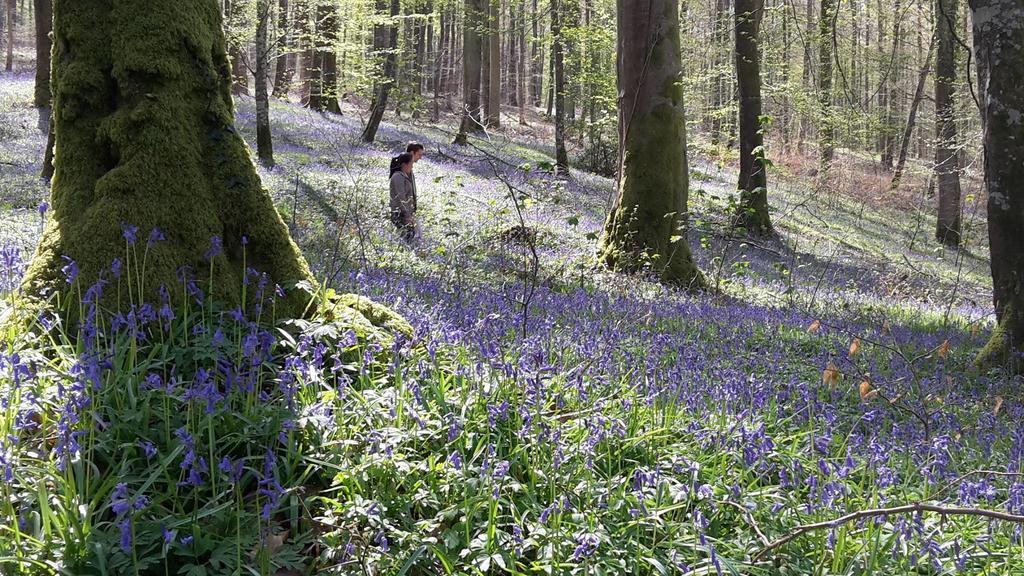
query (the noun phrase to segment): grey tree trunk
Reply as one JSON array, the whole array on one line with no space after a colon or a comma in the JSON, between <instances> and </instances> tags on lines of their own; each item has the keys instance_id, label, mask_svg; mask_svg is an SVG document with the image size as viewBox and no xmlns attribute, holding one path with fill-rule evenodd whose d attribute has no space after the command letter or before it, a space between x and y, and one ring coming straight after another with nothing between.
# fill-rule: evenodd
<instances>
[{"instance_id":1,"label":"grey tree trunk","mask_svg":"<svg viewBox=\"0 0 1024 576\"><path fill-rule=\"evenodd\" d=\"M955 32L958 21L958 0L935 0L936 16L936 38L935 102L936 116L935 170L938 197L936 238L940 243L951 246L959 246L961 239L961 212L960 157L955 119L956 57L956 43Z\"/></svg>"},{"instance_id":2,"label":"grey tree trunk","mask_svg":"<svg viewBox=\"0 0 1024 576\"><path fill-rule=\"evenodd\" d=\"M552 0L552 29L553 47L554 101L556 166L559 172L569 172L569 161L565 143L566 137L566 130L565 103L566 97L564 51L564 39L561 32L562 28L561 0Z\"/></svg>"},{"instance_id":3,"label":"grey tree trunk","mask_svg":"<svg viewBox=\"0 0 1024 576\"><path fill-rule=\"evenodd\" d=\"M835 6L834 0L821 0L820 7L818 39L819 43L819 69L818 98L820 115L818 132L820 167L822 173L827 172L834 158L835 134L835 127L832 109L833 39L833 22Z\"/></svg>"},{"instance_id":4,"label":"grey tree trunk","mask_svg":"<svg viewBox=\"0 0 1024 576\"><path fill-rule=\"evenodd\" d=\"M532 10L531 15L532 19L531 52L530 66L531 74L530 88L531 98L534 107L538 108L542 105L543 83L543 64L544 60L543 45L540 35L540 16L538 8L538 0L532 0Z\"/></svg>"},{"instance_id":5,"label":"grey tree trunk","mask_svg":"<svg viewBox=\"0 0 1024 576\"><path fill-rule=\"evenodd\" d=\"M1024 102L1024 15L1024 3L1020 0L970 0L969 4L972 11L975 53L980 77L987 79L981 97L983 123L985 128L983 136L985 180L988 195L987 208L994 304L998 325L978 359L982 365L990 365L997 362L1010 362L1013 369L1020 370L1019 353L1024 352L1024 186Z\"/></svg>"},{"instance_id":6,"label":"grey tree trunk","mask_svg":"<svg viewBox=\"0 0 1024 576\"><path fill-rule=\"evenodd\" d=\"M389 93L396 80L397 66L397 51L399 30L397 18L400 14L400 0L390 0L390 14L391 18L387 26L379 27L386 30L375 30L375 35L379 32L387 37L387 52L384 58L381 78L376 88L371 107L371 113L361 136L362 141L368 143L373 142L387 106ZM387 0L378 0L377 5L379 9L387 6Z\"/></svg>"},{"instance_id":7,"label":"grey tree trunk","mask_svg":"<svg viewBox=\"0 0 1024 576\"><path fill-rule=\"evenodd\" d=\"M272 135L269 114L269 103L268 80L270 65L270 50L268 44L268 28L270 24L271 10L271 0L257 0L257 28L255 38L255 46L256 56L254 81L255 87L256 120L257 142L257 156L261 164L268 167L274 166Z\"/></svg>"},{"instance_id":8,"label":"grey tree trunk","mask_svg":"<svg viewBox=\"0 0 1024 576\"><path fill-rule=\"evenodd\" d=\"M455 144L465 144L469 134L478 132L482 129L481 116L481 88L482 46L481 30L485 23L486 15L486 0L464 0L465 19L463 29L463 104L462 117L459 132L455 139Z\"/></svg>"},{"instance_id":9,"label":"grey tree trunk","mask_svg":"<svg viewBox=\"0 0 1024 576\"><path fill-rule=\"evenodd\" d=\"M734 0L735 28L735 62L739 99L739 120L740 166L737 188L740 192L740 201L734 219L734 224L755 235L766 235L773 231L768 210L764 141L761 123L762 109L761 90L759 30L764 8L762 0Z\"/></svg>"},{"instance_id":10,"label":"grey tree trunk","mask_svg":"<svg viewBox=\"0 0 1024 576\"><path fill-rule=\"evenodd\" d=\"M692 261L685 230L688 194L688 173L680 46L677 0L652 0L638 4L627 0L617 0L618 27L617 74L620 152L620 171L617 197L606 222L600 250L600 260L611 269L626 272L651 270L665 282L691 289L703 287L703 278Z\"/></svg>"},{"instance_id":11,"label":"grey tree trunk","mask_svg":"<svg viewBox=\"0 0 1024 576\"><path fill-rule=\"evenodd\" d=\"M13 50L15 41L16 23L16 11L17 7L16 0L7 0L6 5L7 35L7 47L5 65L5 71L10 72L13 70Z\"/></svg>"},{"instance_id":12,"label":"grey tree trunk","mask_svg":"<svg viewBox=\"0 0 1024 576\"><path fill-rule=\"evenodd\" d=\"M488 105L486 122L487 126L492 128L500 126L501 103L500 99L501 89L501 38L500 15L501 9L500 0L486 0L489 4L488 35L489 70L488 68L489 79L487 95Z\"/></svg>"},{"instance_id":13,"label":"grey tree trunk","mask_svg":"<svg viewBox=\"0 0 1024 576\"><path fill-rule=\"evenodd\" d=\"M42 121L44 112L47 120L44 125L48 126L49 110L51 99L50 81L51 71L51 52L52 42L49 35L52 27L52 11L51 0L34 0L36 44L36 62L34 100L34 106L41 109L41 128L45 128Z\"/></svg>"}]
</instances>

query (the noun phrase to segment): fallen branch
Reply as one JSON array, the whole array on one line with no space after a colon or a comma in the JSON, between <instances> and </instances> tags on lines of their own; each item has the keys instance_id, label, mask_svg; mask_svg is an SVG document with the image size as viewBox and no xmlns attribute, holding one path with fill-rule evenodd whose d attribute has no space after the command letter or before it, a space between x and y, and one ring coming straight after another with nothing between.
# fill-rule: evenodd
<instances>
[{"instance_id":1,"label":"fallen branch","mask_svg":"<svg viewBox=\"0 0 1024 576\"><path fill-rule=\"evenodd\" d=\"M930 512L945 516L976 516L1016 523L1024 525L1024 516L980 508L950 507L917 502L905 505L887 508L870 509L853 512L833 520L818 523L802 525L795 528L785 536L774 541L759 550L752 558L755 562L771 551L808 532L829 528L833 528L851 522L871 517L886 516L910 513Z\"/></svg>"}]
</instances>

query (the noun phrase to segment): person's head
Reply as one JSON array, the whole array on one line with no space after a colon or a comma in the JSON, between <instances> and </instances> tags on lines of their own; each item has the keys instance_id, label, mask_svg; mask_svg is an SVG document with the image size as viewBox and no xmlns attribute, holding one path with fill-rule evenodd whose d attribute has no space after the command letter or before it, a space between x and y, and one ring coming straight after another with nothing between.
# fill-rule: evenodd
<instances>
[{"instance_id":1,"label":"person's head","mask_svg":"<svg viewBox=\"0 0 1024 576\"><path fill-rule=\"evenodd\" d=\"M412 171L413 164L415 160L413 155L409 153L404 153L398 156L398 162L400 166L401 171L407 174Z\"/></svg>"},{"instance_id":2,"label":"person's head","mask_svg":"<svg viewBox=\"0 0 1024 576\"><path fill-rule=\"evenodd\" d=\"M410 142L407 146L406 153L411 155L414 163L421 159L424 154L424 147L422 144L415 142Z\"/></svg>"}]
</instances>

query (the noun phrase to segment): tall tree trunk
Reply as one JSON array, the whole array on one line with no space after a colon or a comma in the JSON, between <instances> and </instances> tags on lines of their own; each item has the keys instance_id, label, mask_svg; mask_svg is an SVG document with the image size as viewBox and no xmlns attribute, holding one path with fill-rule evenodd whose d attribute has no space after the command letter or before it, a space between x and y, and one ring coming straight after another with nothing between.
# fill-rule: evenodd
<instances>
[{"instance_id":1,"label":"tall tree trunk","mask_svg":"<svg viewBox=\"0 0 1024 576\"><path fill-rule=\"evenodd\" d=\"M526 114L526 109L528 96L527 91L527 78L529 71L527 57L527 39L525 25L526 4L525 0L520 0L519 7L520 18L519 20L520 26L518 36L517 34L519 44L517 55L517 84L516 88L517 96L517 102L520 125L527 125Z\"/></svg>"},{"instance_id":2,"label":"tall tree trunk","mask_svg":"<svg viewBox=\"0 0 1024 576\"><path fill-rule=\"evenodd\" d=\"M382 35L387 34L387 52L383 61L382 77L376 88L371 107L371 113L361 136L362 141L368 143L373 142L387 106L387 102L390 90L396 80L397 66L397 52L399 31L398 26L398 18L400 14L400 0L390 0L390 19L386 27L386 31L381 31ZM387 0L378 0L378 9L387 6Z\"/></svg>"},{"instance_id":3,"label":"tall tree trunk","mask_svg":"<svg viewBox=\"0 0 1024 576\"><path fill-rule=\"evenodd\" d=\"M978 359L983 364L1012 360L1014 369L1020 369L1019 353L1024 352L1024 186L1024 107L1024 19L1024 4L1019 0L970 0L973 22L974 44L980 76L986 80L981 98L984 133L983 139L985 177L994 305L998 325Z\"/></svg>"},{"instance_id":4,"label":"tall tree trunk","mask_svg":"<svg viewBox=\"0 0 1024 576\"><path fill-rule=\"evenodd\" d=\"M569 161L565 143L566 133L565 102L565 90L564 39L562 35L562 12L560 0L552 0L552 28L554 67L554 98L556 166L559 172L569 172Z\"/></svg>"},{"instance_id":5,"label":"tall tree trunk","mask_svg":"<svg viewBox=\"0 0 1024 576\"><path fill-rule=\"evenodd\" d=\"M936 116L935 170L938 200L936 238L940 243L951 246L959 246L961 239L961 219L960 154L957 142L957 133L955 120L956 52L955 30L958 23L958 0L935 0L936 38L935 106Z\"/></svg>"},{"instance_id":6,"label":"tall tree trunk","mask_svg":"<svg viewBox=\"0 0 1024 576\"><path fill-rule=\"evenodd\" d=\"M460 128L455 140L455 144L465 144L469 134L479 132L482 128L480 112L481 104L481 75L483 43L482 45L481 28L485 25L487 14L486 0L464 0L465 19L463 27L463 107Z\"/></svg>"},{"instance_id":7,"label":"tall tree trunk","mask_svg":"<svg viewBox=\"0 0 1024 576\"><path fill-rule=\"evenodd\" d=\"M490 17L491 6L492 0L483 0L483 8L485 12L483 16L484 21L481 39L482 44L481 65L481 96L482 114L484 125L487 126L491 113L490 87L491 77L490 71L491 64L490 40L492 36Z\"/></svg>"},{"instance_id":8,"label":"tall tree trunk","mask_svg":"<svg viewBox=\"0 0 1024 576\"><path fill-rule=\"evenodd\" d=\"M7 0L6 5L7 33L7 46L5 66L5 71L10 72L13 70L13 52L15 40L16 26L16 11L17 9L16 0Z\"/></svg>"},{"instance_id":9,"label":"tall tree trunk","mask_svg":"<svg viewBox=\"0 0 1024 576\"><path fill-rule=\"evenodd\" d=\"M818 98L820 113L818 133L820 168L822 173L827 172L834 157L835 135L835 127L832 109L833 35L833 22L835 6L835 0L820 0L821 12L819 18L819 73Z\"/></svg>"},{"instance_id":10,"label":"tall tree trunk","mask_svg":"<svg viewBox=\"0 0 1024 576\"><path fill-rule=\"evenodd\" d=\"M740 200L733 223L755 235L765 235L771 233L772 227L768 211L766 167L764 163L765 154L761 118L762 114L759 31L764 8L762 0L734 0L735 24L735 61L739 98L740 169L737 188L740 192Z\"/></svg>"},{"instance_id":11,"label":"tall tree trunk","mask_svg":"<svg viewBox=\"0 0 1024 576\"><path fill-rule=\"evenodd\" d=\"M884 84L885 101L883 111L885 117L881 132L881 162L883 167L888 170L892 170L895 146L894 132L897 121L900 98L897 97L899 88L899 68L901 37L901 20L902 16L900 0L894 0L893 9L893 32L890 52L886 56L885 64L886 68L886 76Z\"/></svg>"},{"instance_id":12,"label":"tall tree trunk","mask_svg":"<svg viewBox=\"0 0 1024 576\"><path fill-rule=\"evenodd\" d=\"M230 66L220 12L215 0L122 0L113 3L76 0L54 0L54 123L59 157L51 195L52 213L22 286L32 298L55 292L69 297L107 275L112 261L126 253L121 223L137 226L143 241L152 229L162 230L167 239L150 248L141 300L158 304L160 288L165 287L179 304L185 297L178 269L190 269L209 277L213 298L231 307L241 305L243 280L249 267L267 273L271 282L286 288L289 297L276 308L278 317L299 317L310 300L309 292L292 286L316 282L252 165L247 146L234 128ZM74 285L65 281L66 257L76 262L80 273ZM105 305L112 309L128 304L111 296L115 290L106 290ZM223 247L211 252L212 238Z\"/></svg>"},{"instance_id":13,"label":"tall tree trunk","mask_svg":"<svg viewBox=\"0 0 1024 576\"><path fill-rule=\"evenodd\" d=\"M272 137L269 114L269 104L268 81L270 65L270 53L268 43L268 28L270 24L271 12L271 0L257 0L257 28L255 38L255 48L256 56L254 81L255 87L256 120L257 140L257 156L262 165L269 167L274 165Z\"/></svg>"},{"instance_id":14,"label":"tall tree trunk","mask_svg":"<svg viewBox=\"0 0 1024 576\"><path fill-rule=\"evenodd\" d=\"M293 72L289 64L289 54L291 50L289 28L291 23L289 19L289 0L278 0L277 21L277 48L276 66L273 90L273 97L278 98L285 98L288 93Z\"/></svg>"},{"instance_id":15,"label":"tall tree trunk","mask_svg":"<svg viewBox=\"0 0 1024 576\"><path fill-rule=\"evenodd\" d=\"M812 76L814 39L815 35L815 23L813 15L814 0L806 0L805 9L805 30L803 40L803 52L802 83L805 94L809 95L815 92ZM801 151L805 150L807 143L810 139L810 115L805 111L801 120L798 147Z\"/></svg>"},{"instance_id":16,"label":"tall tree trunk","mask_svg":"<svg viewBox=\"0 0 1024 576\"><path fill-rule=\"evenodd\" d=\"M543 44L540 34L540 14L538 8L538 0L532 0L531 24L532 28L531 43L531 80L530 84L531 98L534 107L538 108L542 105L543 83L543 65L544 61Z\"/></svg>"},{"instance_id":17,"label":"tall tree trunk","mask_svg":"<svg viewBox=\"0 0 1024 576\"><path fill-rule=\"evenodd\" d=\"M43 110L47 119L49 118L49 109L51 101L50 79L51 73L51 63L50 59L52 43L50 36L52 25L52 8L50 0L34 0L36 44L36 62L34 100L34 106ZM44 123L48 126L48 121Z\"/></svg>"},{"instance_id":18,"label":"tall tree trunk","mask_svg":"<svg viewBox=\"0 0 1024 576\"><path fill-rule=\"evenodd\" d=\"M318 103L321 110L337 114L341 113L338 96L337 46L339 22L338 15L339 8L336 2L320 3L318 10L318 21L321 27L318 60L321 64L322 74L321 82L319 86L321 91Z\"/></svg>"},{"instance_id":19,"label":"tall tree trunk","mask_svg":"<svg viewBox=\"0 0 1024 576\"><path fill-rule=\"evenodd\" d=\"M712 48L714 56L712 60L714 68L711 108L711 140L714 145L728 140L727 135L731 129L729 121L731 117L732 89L730 81L729 44L733 24L730 12L730 7L731 0L716 0L714 31Z\"/></svg>"},{"instance_id":20,"label":"tall tree trunk","mask_svg":"<svg viewBox=\"0 0 1024 576\"><path fill-rule=\"evenodd\" d=\"M895 189L899 186L904 171L910 144L920 103L923 99L926 82L931 68L931 59L935 41L935 34L933 34L928 50L927 57L919 73L914 95L908 115L908 119L903 131L898 158L896 162L891 183L891 187Z\"/></svg>"},{"instance_id":21,"label":"tall tree trunk","mask_svg":"<svg viewBox=\"0 0 1024 576\"><path fill-rule=\"evenodd\" d=\"M298 5L296 11L296 29L299 37L300 53L296 56L300 75L300 101L305 107L317 108L319 103L315 101L320 91L318 87L321 76L317 55L316 45L318 32L314 22L313 0L298 0Z\"/></svg>"},{"instance_id":22,"label":"tall tree trunk","mask_svg":"<svg viewBox=\"0 0 1024 576\"><path fill-rule=\"evenodd\" d=\"M440 116L440 100L447 94L446 85L447 79L445 66L448 46L448 38L449 30L447 6L443 6L440 11L439 20L438 49L434 54L433 65L433 105L431 119L435 122L439 120Z\"/></svg>"},{"instance_id":23,"label":"tall tree trunk","mask_svg":"<svg viewBox=\"0 0 1024 576\"><path fill-rule=\"evenodd\" d=\"M487 126L494 128L500 126L501 103L500 99L501 89L501 32L500 21L501 5L500 0L487 0L489 5L488 37L489 66L489 83L487 97L489 103L486 121Z\"/></svg>"},{"instance_id":24,"label":"tall tree trunk","mask_svg":"<svg viewBox=\"0 0 1024 576\"><path fill-rule=\"evenodd\" d=\"M600 260L611 269L627 272L653 268L663 281L695 290L703 285L703 279L692 260L685 231L689 181L686 146L686 129L683 97L678 10L677 0L653 0L637 4L628 0L618 0L617 74L620 152L620 171L617 197L607 219L601 244Z\"/></svg>"}]
</instances>

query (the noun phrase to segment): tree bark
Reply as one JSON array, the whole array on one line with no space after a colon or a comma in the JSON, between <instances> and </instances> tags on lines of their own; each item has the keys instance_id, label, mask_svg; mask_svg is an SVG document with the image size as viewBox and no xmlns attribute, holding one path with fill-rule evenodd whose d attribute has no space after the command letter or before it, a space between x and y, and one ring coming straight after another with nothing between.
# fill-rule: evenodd
<instances>
[{"instance_id":1,"label":"tree bark","mask_svg":"<svg viewBox=\"0 0 1024 576\"><path fill-rule=\"evenodd\" d=\"M665 282L691 289L703 287L703 279L692 260L684 228L686 218L688 194L688 173L679 32L677 0L652 0L636 5L628 0L617 0L618 27L617 74L620 151L620 170L617 198L606 221L599 259L611 269L626 272L653 270Z\"/></svg>"},{"instance_id":2,"label":"tree bark","mask_svg":"<svg viewBox=\"0 0 1024 576\"><path fill-rule=\"evenodd\" d=\"M540 16L538 8L538 0L532 0L532 15L531 56L530 62L531 78L530 86L531 98L534 108L538 108L542 105L543 83L543 64L544 60L543 47L543 43L540 34Z\"/></svg>"},{"instance_id":3,"label":"tree bark","mask_svg":"<svg viewBox=\"0 0 1024 576\"><path fill-rule=\"evenodd\" d=\"M390 0L390 19L388 24L375 31L387 36L387 52L383 61L382 76L376 88L371 107L371 113L361 136L362 141L369 143L373 142L385 112L390 91L396 80L397 62L396 64L399 31L397 18L400 14L400 0ZM387 7L386 0L378 0L378 8Z\"/></svg>"},{"instance_id":4,"label":"tree bark","mask_svg":"<svg viewBox=\"0 0 1024 576\"><path fill-rule=\"evenodd\" d=\"M228 40L228 48L231 61L232 79L232 93L236 95L248 95L248 73L244 58L244 47L237 37L237 29L242 26L242 16L245 5L242 0L227 0L225 4L227 13L228 27L232 33Z\"/></svg>"},{"instance_id":5,"label":"tree bark","mask_svg":"<svg viewBox=\"0 0 1024 576\"><path fill-rule=\"evenodd\" d=\"M975 53L980 76L986 78L985 89L981 95L982 115L985 129L983 138L985 179L988 197L987 208L994 306L998 324L986 346L979 356L980 363L987 366L997 362L1009 362L1015 371L1021 368L1019 353L1024 352L1024 189L1021 185L1024 180L1024 93L1021 87L1024 83L1024 4L1019 0L970 0L969 4L972 11Z\"/></svg>"},{"instance_id":6,"label":"tree bark","mask_svg":"<svg viewBox=\"0 0 1024 576\"><path fill-rule=\"evenodd\" d=\"M338 13L339 8L336 2L320 3L318 10L318 20L321 29L317 59L320 64L322 75L320 85L320 95L317 103L320 111L325 111L337 114L341 113L338 97L338 75L336 45L337 45L339 24Z\"/></svg>"},{"instance_id":7,"label":"tree bark","mask_svg":"<svg viewBox=\"0 0 1024 576\"><path fill-rule=\"evenodd\" d=\"M763 11L763 0L734 0L735 26L735 61L739 98L740 169L737 188L740 192L740 200L733 223L754 235L765 235L771 233L772 227L768 210L766 168L764 164L764 142L761 124L762 109L761 92L759 32Z\"/></svg>"},{"instance_id":8,"label":"tree bark","mask_svg":"<svg viewBox=\"0 0 1024 576\"><path fill-rule=\"evenodd\" d=\"M819 19L819 74L818 97L820 113L818 134L820 167L822 173L827 172L834 157L835 131L832 107L832 76L833 70L832 27L835 7L834 0L820 0L821 11Z\"/></svg>"},{"instance_id":9,"label":"tree bark","mask_svg":"<svg viewBox=\"0 0 1024 576\"><path fill-rule=\"evenodd\" d=\"M455 139L455 144L464 145L467 141L468 135L482 130L481 115L481 82L482 52L483 48L481 30L485 24L486 14L486 0L464 0L465 19L463 29L463 104L462 117L459 132Z\"/></svg>"},{"instance_id":10,"label":"tree bark","mask_svg":"<svg viewBox=\"0 0 1024 576\"><path fill-rule=\"evenodd\" d=\"M255 66L255 95L257 142L257 155L261 164L268 167L274 166L272 134L270 125L269 110L268 78L270 69L268 38L268 28L270 24L271 8L271 0L257 0L257 28L255 38L256 61Z\"/></svg>"},{"instance_id":11,"label":"tree bark","mask_svg":"<svg viewBox=\"0 0 1024 576\"><path fill-rule=\"evenodd\" d=\"M556 167L560 173L567 173L569 169L569 161L565 143L566 133L565 101L566 97L564 51L564 39L562 35L562 17L560 0L552 0L552 26L554 73L554 99Z\"/></svg>"},{"instance_id":12,"label":"tree bark","mask_svg":"<svg viewBox=\"0 0 1024 576\"><path fill-rule=\"evenodd\" d=\"M34 0L36 43L36 66L35 77L34 106L43 110L40 117L42 121L43 113L48 120L51 101L50 79L51 75L51 63L50 59L52 42L50 36L52 25L52 9L51 0Z\"/></svg>"},{"instance_id":13,"label":"tree bark","mask_svg":"<svg viewBox=\"0 0 1024 576\"><path fill-rule=\"evenodd\" d=\"M62 302L77 302L76 294L108 274L112 260L125 256L126 244L121 225L137 225L141 243L154 228L163 231L167 241L156 242L148 251L142 300L158 304L160 287L165 287L178 304L185 300L179 269L209 278L214 293L206 295L230 307L242 305L242 286L249 267L260 271L287 291L287 298L276 307L278 317L296 317L303 312L311 296L295 283L314 283L311 273L253 167L246 144L235 129L231 93L231 71L219 7L214 0L118 0L114 2L54 1L54 126L59 157L51 195L52 212L22 287L29 296L44 299L54 292L65 296ZM67 264L65 257L76 262L80 273L74 284L69 284L62 270ZM105 306L114 310L128 302L110 297L114 290L106 290ZM210 250L213 237L218 238L223 250Z\"/></svg>"},{"instance_id":14,"label":"tree bark","mask_svg":"<svg viewBox=\"0 0 1024 576\"><path fill-rule=\"evenodd\" d=\"M958 22L958 9L957 0L935 0L936 14L936 38L935 104L936 114L935 171L938 196L936 239L944 245L959 246L961 239L961 217L960 154L957 142L957 133L955 119L956 53L955 28Z\"/></svg>"}]
</instances>

